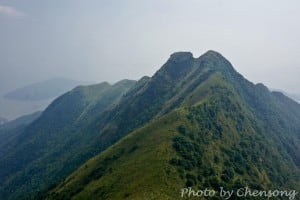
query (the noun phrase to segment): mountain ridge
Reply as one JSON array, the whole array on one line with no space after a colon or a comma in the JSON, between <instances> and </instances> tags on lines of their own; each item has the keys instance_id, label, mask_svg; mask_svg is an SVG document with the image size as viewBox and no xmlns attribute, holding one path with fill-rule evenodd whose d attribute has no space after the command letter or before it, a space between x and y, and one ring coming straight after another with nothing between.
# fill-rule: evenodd
<instances>
[{"instance_id":1,"label":"mountain ridge","mask_svg":"<svg viewBox=\"0 0 300 200\"><path fill-rule=\"evenodd\" d=\"M299 189L300 172L299 167L299 152L300 106L295 103L286 103L292 100L281 94L272 93L262 84L254 84L245 79L233 69L232 65L218 53L208 52L198 59L194 59L188 54L176 54L176 62L171 61L177 70L183 62L190 71L179 70L177 75L170 68L170 59L142 88L144 93L137 93L142 96L147 93L145 87L152 84L151 90L155 95L152 81L158 81L162 87L162 91L170 90L162 107L166 110L161 110L147 123L121 139L102 153L91 159L48 193L47 199L78 199L87 198L110 199L178 199L181 187L195 187L216 189L223 186L229 189L235 189L248 185L252 188L264 190L280 188L285 189ZM181 89L178 95L172 96L177 87ZM166 87L163 82L172 83L172 87ZM182 75L190 81L179 80ZM151 98L154 102L162 97ZM294 115L288 115L292 110ZM184 55L184 59L177 58ZM279 116L286 118L282 120ZM195 63L190 63L192 59Z\"/></svg>"},{"instance_id":2,"label":"mountain ridge","mask_svg":"<svg viewBox=\"0 0 300 200\"><path fill-rule=\"evenodd\" d=\"M298 187L296 177L286 182L283 175L292 173L299 174L299 152L300 108L298 104L289 103L290 99L272 93L262 84L253 84L236 71L228 60L215 51L209 51L196 59L190 52L181 52L172 54L165 64L151 77L144 77L122 89L118 87L114 89L103 83L103 94L98 87L98 97L82 94L95 94L89 88L79 87L57 99L48 109L56 111L44 116L46 123L41 123L43 117L37 120L36 127L40 123L39 131L33 131L38 136L31 141L39 146L36 151L32 146L20 145L17 155L33 161L37 167L29 165L25 171L20 168L20 174L1 188L2 192L13 189L17 191L13 195L3 194L11 198L23 198L22 191L34 196L39 192L37 198L43 199L46 190L52 185L52 190L48 194L48 199L63 199L80 198L90 190L92 197L104 199L141 198L146 198L147 191L142 189L143 184L147 184L153 193L155 199L163 199L160 194L168 198L174 197L164 183L173 188L195 185L215 187L223 183L231 187L247 183L263 188L279 186L284 183ZM131 190L129 194L124 194L124 186L116 183L122 179L132 181L127 185L132 189L135 184L131 176L120 176L129 169L135 177L141 177L143 170L147 168L142 161L149 165L148 183L141 180L140 194ZM69 142L55 146L55 150L39 160L34 159L35 155L20 154L25 147L36 154L46 146L40 141L46 141L51 144L60 143L65 140ZM38 174L43 166L59 175L45 183ZM59 120L58 113L64 113L61 124L67 132L54 133L53 128L53 120ZM25 177L34 182L44 183L43 188L37 185L24 185ZM95 180L101 185L107 183L110 187L100 188L94 185L92 190L89 186ZM160 167L169 169L174 176L158 173ZM153 191L152 183L156 183L166 190L158 192ZM140 164L135 170L135 158L129 155L135 152ZM111 187L117 185L121 192L113 194ZM134 141L143 139L142 135L149 139L135 145ZM148 162L142 151L151 157L153 162ZM158 181L154 176L168 177L163 181ZM70 178L63 179L80 166L79 171L75 171ZM129 137L131 141L129 146L122 146ZM209 164L198 166L197 159ZM92 167L86 168L84 162L91 158L87 165ZM280 162L273 164L277 160L284 160L287 164ZM258 162L263 158L267 159L265 163ZM74 126L67 126L70 119ZM25 176L29 172L33 173L32 177ZM1 173L11 173L0 169ZM75 110L79 114L71 115ZM157 157L155 149L160 151ZM159 132L167 134L159 136ZM125 168L117 169L117 165ZM52 176L44 172L44 176ZM81 104L81 94L84 98ZM157 145L152 141L159 141ZM165 156L163 152L170 152ZM100 163L105 162L107 167ZM124 165L131 166L127 169ZM110 171L115 176L110 176ZM286 169L289 163L290 169ZM111 102L111 98L116 100ZM7 165L12 163L7 161Z\"/></svg>"},{"instance_id":3,"label":"mountain ridge","mask_svg":"<svg viewBox=\"0 0 300 200\"><path fill-rule=\"evenodd\" d=\"M39 118L25 128L25 130L17 137L1 148L0 180L3 184L0 187L2 198L26 198L30 198L32 191L43 190L54 182L58 181L63 174L70 172L76 168L78 162L83 162L88 157L98 151L96 146L87 147L92 139L92 135L91 131L85 130L87 124L100 113L107 109L119 100L123 94L128 90L135 81L126 80L112 85L105 83L89 86L79 86L61 96L52 102ZM30 184L24 184L26 179L32 180ZM70 163L66 166L62 166L61 162ZM12 190L19 191L12 194L8 193ZM28 170L33 174L29 177ZM78 157L74 158L74 154L78 154ZM11 189L5 190L5 186ZM11 157L16 158L11 161Z\"/></svg>"}]
</instances>

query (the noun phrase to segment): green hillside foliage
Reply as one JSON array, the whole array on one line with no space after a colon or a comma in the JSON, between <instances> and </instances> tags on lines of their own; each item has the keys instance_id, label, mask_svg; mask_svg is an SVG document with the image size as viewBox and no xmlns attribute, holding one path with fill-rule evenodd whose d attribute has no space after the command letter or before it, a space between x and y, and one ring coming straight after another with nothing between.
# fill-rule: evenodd
<instances>
[{"instance_id":1,"label":"green hillside foliage","mask_svg":"<svg viewBox=\"0 0 300 200\"><path fill-rule=\"evenodd\" d=\"M110 148L102 154L90 160L86 163L62 183L50 195L47 199L127 199L154 199L159 196L163 199L167 199L173 193L176 188L181 186L181 181L177 175L176 169L169 163L170 158L175 155L172 145L172 139L175 135L176 129L171 130L169 125L177 127L181 121L181 116L177 111L163 118L134 132ZM172 197L176 197L175 193Z\"/></svg>"},{"instance_id":2,"label":"green hillside foliage","mask_svg":"<svg viewBox=\"0 0 300 200\"><path fill-rule=\"evenodd\" d=\"M225 65L224 68L203 67L201 72L197 74L203 81L191 88L193 78L186 89L182 88L180 92L170 100L165 102L165 106L169 107L176 102L178 108L158 117L154 121L140 129L133 132L107 150L87 162L55 188L49 192L47 199L179 199L181 188L190 187L201 189L207 188L218 190L221 186L231 191L248 186L253 189L264 190L280 189L285 190L300 190L300 174L298 162L299 130L299 105L295 104L289 99L278 94L271 93L262 85L254 85L238 75ZM286 120L281 120L283 116L296 124L291 124ZM181 95L185 95L178 104ZM231 199L239 199L234 195ZM258 98L250 101L251 97ZM234 84L239 80L239 85ZM184 93L187 89L190 93ZM291 109L291 115L287 115ZM222 199L216 197L212 199Z\"/></svg>"},{"instance_id":3,"label":"green hillside foliage","mask_svg":"<svg viewBox=\"0 0 300 200\"><path fill-rule=\"evenodd\" d=\"M264 136L256 133L246 109L242 108L239 102L230 97L232 93L225 87L211 86L215 89L210 89L217 96L212 96L203 103L173 111L165 116L157 119L152 123L130 134L107 150L87 162L48 194L47 199L133 199L179 199L181 188L187 187L218 189L222 186L228 189L236 189L246 186L256 189L299 189L300 185L295 174L299 174L299 170L286 152L280 152L280 148L273 149L275 143L266 141ZM286 160L278 160L286 157Z\"/></svg>"},{"instance_id":4,"label":"green hillside foliage","mask_svg":"<svg viewBox=\"0 0 300 200\"><path fill-rule=\"evenodd\" d=\"M0 127L0 149L6 148L7 147L2 147L6 145L4 144L9 144L14 138L18 137L19 134L23 132L26 126L27 126L36 120L41 114L41 112L36 112L34 113L20 117L14 120L8 122L1 126ZM2 157L1 154L3 152L0 152L0 157Z\"/></svg>"},{"instance_id":5,"label":"green hillside foliage","mask_svg":"<svg viewBox=\"0 0 300 200\"><path fill-rule=\"evenodd\" d=\"M196 59L190 52L180 52L172 54L168 61L151 77L144 77L137 82L123 81L111 86L106 83L88 87L79 87L57 99L51 104L38 120L31 124L10 144L10 148L0 149L4 156L0 161L0 193L4 199L114 199L180 199L180 189L184 187L207 188L215 189L221 186L231 189L248 186L257 189L299 189L300 115L300 106L280 93L272 93L262 84L254 85L237 72L227 60L217 52L210 51Z\"/></svg>"},{"instance_id":6,"label":"green hillside foliage","mask_svg":"<svg viewBox=\"0 0 300 200\"><path fill-rule=\"evenodd\" d=\"M31 124L18 132L18 136L6 144L5 148L1 148L0 181L1 179L0 193L3 199L24 199L33 197L38 192L42 193L50 186L65 177L93 155L101 151L95 146L90 145L94 137L95 131L91 131L86 128L87 124L95 117L105 110L113 106L117 103L122 96L136 81L131 81L125 80L113 85L102 83L97 85L87 86L80 86L56 99L43 113L40 117Z\"/></svg>"}]
</instances>

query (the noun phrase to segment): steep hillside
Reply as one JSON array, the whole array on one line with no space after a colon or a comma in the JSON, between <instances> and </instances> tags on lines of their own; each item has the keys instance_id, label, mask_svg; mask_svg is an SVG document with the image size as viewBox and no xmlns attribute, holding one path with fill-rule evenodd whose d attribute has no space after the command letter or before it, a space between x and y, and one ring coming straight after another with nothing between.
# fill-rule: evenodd
<instances>
[{"instance_id":1,"label":"steep hillside","mask_svg":"<svg viewBox=\"0 0 300 200\"><path fill-rule=\"evenodd\" d=\"M222 55L211 50L196 59L190 52L173 53L166 63L151 77L144 77L137 82L123 81L112 86L104 83L94 87L79 87L59 98L50 105L40 118L32 124L12 143L6 149L1 149L0 166L1 196L6 199L24 199L32 197L44 199L45 192L50 186L54 189L47 195L48 199L69 199L73 197L80 199L177 199L180 188L186 186L216 188L221 185L230 189L248 185L255 188L299 188L299 156L300 106L280 93L272 93L262 84L255 85L240 75ZM83 166L66 180L65 178L81 165ZM84 164L89 159L98 154L98 156Z\"/></svg>"},{"instance_id":2,"label":"steep hillside","mask_svg":"<svg viewBox=\"0 0 300 200\"><path fill-rule=\"evenodd\" d=\"M1 147L7 143L8 143L24 131L25 127L27 126L37 119L41 114L41 112L36 112L29 115L26 115L16 119L8 122L1 126L0 127L0 149L3 148Z\"/></svg>"},{"instance_id":3,"label":"steep hillside","mask_svg":"<svg viewBox=\"0 0 300 200\"><path fill-rule=\"evenodd\" d=\"M299 135L300 121L299 114L300 106L281 94L271 93L260 85L254 85L245 81L249 88L262 96L252 108L245 99L221 71L217 70L199 84L185 96L180 106L130 134L102 153L88 161L70 176L48 193L47 199L110 199L114 200L121 199L180 199L181 188L190 187L202 189L206 188L218 191L222 186L228 190L235 190L248 186L252 189L266 190L279 189L285 190L300 189L300 169L298 164L299 158L295 157L297 153L290 152L291 148L296 150L300 144ZM274 121L268 121L268 116L261 117L262 110L261 105L265 100L269 100L270 105L268 111L277 111L275 116L270 116ZM294 111L289 119L298 122L292 129L281 132L289 124L288 120L277 123L292 107ZM289 139L293 139L293 143L289 143ZM217 194L214 199L220 199ZM286 144L292 145L288 149ZM239 199L233 196L232 199Z\"/></svg>"},{"instance_id":4,"label":"steep hillside","mask_svg":"<svg viewBox=\"0 0 300 200\"><path fill-rule=\"evenodd\" d=\"M29 198L37 192L45 189L54 183L63 178L75 169L87 159L99 152L96 146L90 145L94 137L90 131L85 127L93 118L119 101L122 96L136 81L132 81L125 80L113 85L103 83L96 85L78 87L56 99L43 113L40 117L22 131L17 133L18 136L1 146L0 153L0 182L0 192L2 199L20 199Z\"/></svg>"}]
</instances>

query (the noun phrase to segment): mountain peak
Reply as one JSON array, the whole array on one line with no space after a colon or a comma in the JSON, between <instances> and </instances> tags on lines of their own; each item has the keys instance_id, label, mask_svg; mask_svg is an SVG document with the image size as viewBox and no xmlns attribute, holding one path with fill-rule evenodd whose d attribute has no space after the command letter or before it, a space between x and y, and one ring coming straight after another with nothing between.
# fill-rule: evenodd
<instances>
[{"instance_id":1,"label":"mountain peak","mask_svg":"<svg viewBox=\"0 0 300 200\"><path fill-rule=\"evenodd\" d=\"M218 60L227 60L223 55L216 51L210 50L200 56L199 59L202 58L206 58Z\"/></svg>"},{"instance_id":2,"label":"mountain peak","mask_svg":"<svg viewBox=\"0 0 300 200\"><path fill-rule=\"evenodd\" d=\"M212 54L217 55L222 55L218 52L213 50L208 50L207 52L202 55L209 54L211 54L214 55Z\"/></svg>"},{"instance_id":3,"label":"mountain peak","mask_svg":"<svg viewBox=\"0 0 300 200\"><path fill-rule=\"evenodd\" d=\"M169 59L169 61L180 62L193 59L193 54L190 52L176 52L172 54L171 55Z\"/></svg>"},{"instance_id":4,"label":"mountain peak","mask_svg":"<svg viewBox=\"0 0 300 200\"><path fill-rule=\"evenodd\" d=\"M163 78L164 80L167 76L168 77L172 79L175 80L179 78L185 74L192 66L193 61L195 60L192 53L190 52L176 52L172 54L171 53L170 57L160 70L157 71L153 77L154 80Z\"/></svg>"},{"instance_id":5,"label":"mountain peak","mask_svg":"<svg viewBox=\"0 0 300 200\"><path fill-rule=\"evenodd\" d=\"M215 70L220 71L224 74L224 73L231 76L234 75L238 74L237 73L230 62L221 54L215 51L211 50L209 50L198 58L197 60L200 64L210 68L211 69Z\"/></svg>"},{"instance_id":6,"label":"mountain peak","mask_svg":"<svg viewBox=\"0 0 300 200\"><path fill-rule=\"evenodd\" d=\"M236 72L230 62L223 56L219 53L212 50L210 50L198 57L199 58L194 58L192 52L176 52L170 55L170 57L160 70L154 75L153 79L164 77L168 77L172 80L180 80L186 75L190 72L194 71L198 74L203 68L207 68L211 70L216 71L222 72L226 77L231 77L236 75Z\"/></svg>"}]
</instances>

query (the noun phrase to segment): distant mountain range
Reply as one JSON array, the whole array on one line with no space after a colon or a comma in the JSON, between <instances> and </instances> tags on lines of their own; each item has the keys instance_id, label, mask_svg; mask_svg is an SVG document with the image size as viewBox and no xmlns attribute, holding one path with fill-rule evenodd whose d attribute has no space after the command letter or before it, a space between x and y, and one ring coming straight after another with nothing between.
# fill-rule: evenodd
<instances>
[{"instance_id":1,"label":"distant mountain range","mask_svg":"<svg viewBox=\"0 0 300 200\"><path fill-rule=\"evenodd\" d=\"M185 188L219 190L221 186L228 190L235 190L245 187L258 190L300 190L300 105L280 92L271 92L262 84L254 84L245 79L220 53L209 51L196 59L190 52L179 52L172 54L165 64L151 77L145 76L138 81L124 80L112 85L105 82L95 85L77 87L61 96L51 103L43 113L16 133L10 132L14 136L0 144L0 199L51 199L55 200L82 199L128 199L132 200L147 199L181 199L180 192ZM0 137L8 134L0 131ZM231 199L239 199L236 195Z\"/></svg>"},{"instance_id":2,"label":"distant mountain range","mask_svg":"<svg viewBox=\"0 0 300 200\"><path fill-rule=\"evenodd\" d=\"M32 84L12 91L4 95L4 98L23 101L37 101L55 98L72 89L76 86L84 84L88 84L86 82L82 82L63 78L54 78L52 79Z\"/></svg>"},{"instance_id":3,"label":"distant mountain range","mask_svg":"<svg viewBox=\"0 0 300 200\"><path fill-rule=\"evenodd\" d=\"M44 110L54 99L77 86L87 84L87 82L77 81L67 79L63 78L54 78L52 79L32 84L12 91L6 94L0 98L0 115L10 120L14 119L23 115L26 115L38 111Z\"/></svg>"}]
</instances>

